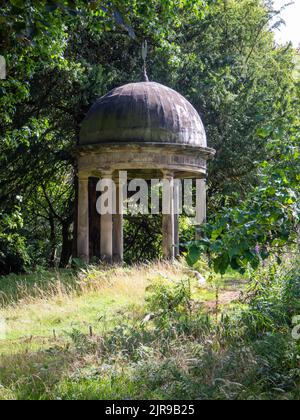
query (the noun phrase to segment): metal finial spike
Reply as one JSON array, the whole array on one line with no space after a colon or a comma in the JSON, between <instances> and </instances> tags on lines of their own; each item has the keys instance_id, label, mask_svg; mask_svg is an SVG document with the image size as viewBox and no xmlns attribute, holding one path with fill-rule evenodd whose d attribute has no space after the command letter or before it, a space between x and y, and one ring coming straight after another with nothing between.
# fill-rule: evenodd
<instances>
[{"instance_id":1,"label":"metal finial spike","mask_svg":"<svg viewBox=\"0 0 300 420\"><path fill-rule=\"evenodd\" d=\"M149 82L149 79L147 73L146 66L144 63L143 76L143 81L145 82Z\"/></svg>"},{"instance_id":2,"label":"metal finial spike","mask_svg":"<svg viewBox=\"0 0 300 420\"><path fill-rule=\"evenodd\" d=\"M149 79L147 73L147 69L146 62L148 51L148 47L147 40L145 40L142 44L142 51L143 65L143 79L145 82L149 82Z\"/></svg>"},{"instance_id":3,"label":"metal finial spike","mask_svg":"<svg viewBox=\"0 0 300 420\"><path fill-rule=\"evenodd\" d=\"M142 57L145 62L146 60L148 51L148 47L147 40L144 40L142 44Z\"/></svg>"}]
</instances>

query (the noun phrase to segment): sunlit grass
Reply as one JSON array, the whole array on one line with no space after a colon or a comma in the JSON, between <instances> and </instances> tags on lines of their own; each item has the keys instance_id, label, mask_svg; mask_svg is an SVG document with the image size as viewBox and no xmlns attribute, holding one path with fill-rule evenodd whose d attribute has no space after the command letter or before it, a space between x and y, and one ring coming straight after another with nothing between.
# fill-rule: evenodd
<instances>
[{"instance_id":1,"label":"sunlit grass","mask_svg":"<svg viewBox=\"0 0 300 420\"><path fill-rule=\"evenodd\" d=\"M8 344L20 340L27 345L26 340L31 339L31 344L41 338L47 339L61 336L74 328L86 333L91 329L97 333L115 326L128 317L139 316L139 312L143 306L146 287L157 277L167 278L171 281L177 281L182 275L183 267L164 264L154 264L129 268L123 268L119 267L102 269L92 267L86 272L82 271L77 275L65 271L25 276L10 276L1 280L0 284L3 300L3 306L0 312L0 316L6 320L7 330L7 341L0 341L0 353L20 351L18 346Z\"/></svg>"},{"instance_id":2,"label":"sunlit grass","mask_svg":"<svg viewBox=\"0 0 300 420\"><path fill-rule=\"evenodd\" d=\"M157 282L164 282L174 286L183 279L193 275L189 268L179 263L171 264L158 262L152 264L129 267L90 267L77 273L70 271L39 272L31 275L11 276L0 279L1 303L0 316L6 320L7 328L6 340L0 340L0 399L72 399L72 396L78 399L101 399L118 397L124 398L140 392L134 381L134 371L117 354L112 366L101 365L99 350L102 346L101 339L110 331L119 326L140 324L145 316L145 297L147 287ZM193 298L199 302L209 302L215 300L215 290L210 287L201 287L194 281ZM148 352L160 354L160 344L158 336L157 349L148 349L141 344L141 352ZM174 358L181 357L178 348L174 348ZM111 379L115 374L117 379L112 384ZM181 364L185 358L183 351ZM161 397L154 393L153 398Z\"/></svg>"}]
</instances>

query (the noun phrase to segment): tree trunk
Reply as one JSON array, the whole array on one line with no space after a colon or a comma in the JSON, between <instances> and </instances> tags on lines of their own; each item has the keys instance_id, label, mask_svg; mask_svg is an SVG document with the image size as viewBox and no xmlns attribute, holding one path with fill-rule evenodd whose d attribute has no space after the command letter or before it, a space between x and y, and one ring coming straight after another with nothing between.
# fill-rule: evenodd
<instances>
[{"instance_id":1,"label":"tree trunk","mask_svg":"<svg viewBox=\"0 0 300 420\"><path fill-rule=\"evenodd\" d=\"M50 234L50 250L49 263L49 267L54 268L55 264L56 252L56 240L55 225L54 218L51 212L49 214Z\"/></svg>"},{"instance_id":2,"label":"tree trunk","mask_svg":"<svg viewBox=\"0 0 300 420\"><path fill-rule=\"evenodd\" d=\"M78 177L76 176L74 176L74 187L75 191L74 210L73 230L73 235L72 254L73 258L77 258L78 256L77 246L78 226Z\"/></svg>"},{"instance_id":3,"label":"tree trunk","mask_svg":"<svg viewBox=\"0 0 300 420\"><path fill-rule=\"evenodd\" d=\"M72 253L73 242L69 235L70 227L71 224L69 222L65 222L62 226L62 248L60 262L59 267L62 268L66 268L69 263Z\"/></svg>"}]
</instances>

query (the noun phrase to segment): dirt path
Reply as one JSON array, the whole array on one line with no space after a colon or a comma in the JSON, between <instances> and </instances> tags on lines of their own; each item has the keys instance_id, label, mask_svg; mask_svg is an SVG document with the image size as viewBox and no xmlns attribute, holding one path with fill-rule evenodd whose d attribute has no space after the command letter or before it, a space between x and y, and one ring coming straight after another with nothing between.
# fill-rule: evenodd
<instances>
[{"instance_id":1,"label":"dirt path","mask_svg":"<svg viewBox=\"0 0 300 420\"><path fill-rule=\"evenodd\" d=\"M220 292L219 299L219 305L224 306L222 305L227 305L233 302L238 300L240 296L241 292L239 291L223 291L225 292ZM207 309L212 312L215 311L216 307L216 301L209 301L204 304Z\"/></svg>"}]
</instances>

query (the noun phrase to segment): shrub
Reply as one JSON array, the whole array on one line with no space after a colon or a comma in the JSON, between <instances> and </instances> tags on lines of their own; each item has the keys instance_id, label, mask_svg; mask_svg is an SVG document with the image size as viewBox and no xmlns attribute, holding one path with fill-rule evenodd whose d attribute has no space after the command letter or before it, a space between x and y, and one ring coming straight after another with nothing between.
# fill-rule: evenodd
<instances>
[{"instance_id":1,"label":"shrub","mask_svg":"<svg viewBox=\"0 0 300 420\"><path fill-rule=\"evenodd\" d=\"M26 247L25 240L19 232L23 225L23 221L17 208L12 214L0 213L0 275L5 275L11 273L11 272L18 273L25 271L29 263L29 258Z\"/></svg>"}]
</instances>

